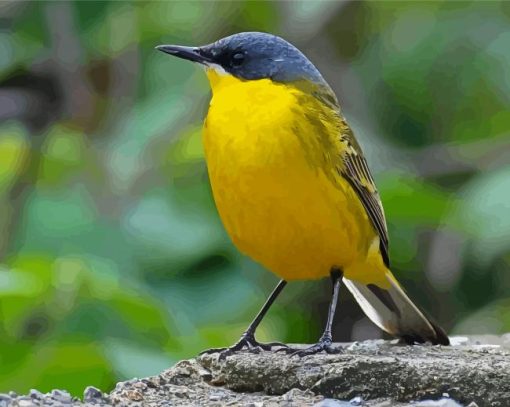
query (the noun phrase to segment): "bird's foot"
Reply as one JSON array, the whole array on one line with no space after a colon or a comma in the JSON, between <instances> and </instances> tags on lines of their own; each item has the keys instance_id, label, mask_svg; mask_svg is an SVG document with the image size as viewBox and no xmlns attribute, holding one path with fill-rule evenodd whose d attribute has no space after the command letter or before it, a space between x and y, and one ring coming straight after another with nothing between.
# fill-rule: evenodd
<instances>
[{"instance_id":1,"label":"bird's foot","mask_svg":"<svg viewBox=\"0 0 510 407\"><path fill-rule=\"evenodd\" d=\"M206 350L200 353L200 355L209 354L220 353L219 359L223 360L227 357L237 352L242 350L246 350L249 352L258 354L262 351L272 351L274 347L279 347L279 349L284 349L289 347L282 343L278 342L264 343L260 343L255 339L254 334L248 332L242 335L239 341L230 347L222 348L214 348Z\"/></svg>"},{"instance_id":2,"label":"bird's foot","mask_svg":"<svg viewBox=\"0 0 510 407\"><path fill-rule=\"evenodd\" d=\"M278 349L278 351L283 351L291 356L297 356L302 357L316 354L324 351L329 354L338 354L343 352L342 347L332 345L332 339L329 337L321 337L317 343L307 348L303 349L299 349L287 347L282 349Z\"/></svg>"}]
</instances>

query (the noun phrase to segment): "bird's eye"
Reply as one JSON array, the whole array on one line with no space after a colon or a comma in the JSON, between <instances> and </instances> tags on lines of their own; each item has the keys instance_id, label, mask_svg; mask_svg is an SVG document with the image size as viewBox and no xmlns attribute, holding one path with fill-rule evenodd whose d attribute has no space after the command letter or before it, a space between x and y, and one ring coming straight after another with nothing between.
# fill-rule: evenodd
<instances>
[{"instance_id":1,"label":"bird's eye","mask_svg":"<svg viewBox=\"0 0 510 407\"><path fill-rule=\"evenodd\" d=\"M238 66L242 65L245 59L245 54L240 52L233 54L231 61L232 66Z\"/></svg>"}]
</instances>

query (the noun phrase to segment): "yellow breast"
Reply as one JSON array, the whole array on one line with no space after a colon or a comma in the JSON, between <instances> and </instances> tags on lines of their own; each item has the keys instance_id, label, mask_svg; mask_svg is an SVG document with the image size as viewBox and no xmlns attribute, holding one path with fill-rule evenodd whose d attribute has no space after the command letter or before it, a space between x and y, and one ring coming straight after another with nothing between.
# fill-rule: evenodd
<instances>
[{"instance_id":1,"label":"yellow breast","mask_svg":"<svg viewBox=\"0 0 510 407\"><path fill-rule=\"evenodd\" d=\"M375 237L375 233L358 198L348 183L339 176L335 164L340 156L336 115L313 97L305 95L295 87L274 83L270 80L242 81L230 76L221 76L210 70L208 74L213 90L213 96L205 124L204 144L210 180L216 205L227 232L240 250L286 280L321 278L328 275L332 266L346 268L366 257L368 248Z\"/></svg>"}]
</instances>

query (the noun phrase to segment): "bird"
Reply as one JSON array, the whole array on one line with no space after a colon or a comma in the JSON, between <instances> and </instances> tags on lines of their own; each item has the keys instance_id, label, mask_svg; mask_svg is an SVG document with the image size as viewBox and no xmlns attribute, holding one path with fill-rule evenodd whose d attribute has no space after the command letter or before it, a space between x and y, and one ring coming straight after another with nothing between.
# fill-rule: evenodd
<instances>
[{"instance_id":1,"label":"bird","mask_svg":"<svg viewBox=\"0 0 510 407\"><path fill-rule=\"evenodd\" d=\"M342 348L333 343L332 327L342 281L369 318L383 330L407 344L425 343L448 345L450 340L444 330L413 303L390 270L388 229L381 199L361 148L345 118L335 93L312 62L296 47L279 36L260 32L240 32L203 46L158 45L156 49L165 53L203 66L210 84L212 95L203 127L203 142L208 174L216 207L226 231L237 248L281 279L253 321L235 344L229 347L209 349L206 353L220 352L223 358L240 350L261 351L283 351L303 357L321 352L340 353ZM331 277L333 289L325 329L316 344L303 348L295 348L278 342L260 343L254 338L257 327L287 283L298 280L316 280Z\"/></svg>"}]
</instances>

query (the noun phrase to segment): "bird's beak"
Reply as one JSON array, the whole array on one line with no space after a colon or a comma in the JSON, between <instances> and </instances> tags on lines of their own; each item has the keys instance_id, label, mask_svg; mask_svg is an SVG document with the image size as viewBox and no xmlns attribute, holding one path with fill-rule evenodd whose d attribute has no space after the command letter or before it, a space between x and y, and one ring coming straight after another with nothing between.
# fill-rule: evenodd
<instances>
[{"instance_id":1,"label":"bird's beak","mask_svg":"<svg viewBox=\"0 0 510 407\"><path fill-rule=\"evenodd\" d=\"M163 52L174 56L180 58L199 63L206 65L213 62L211 58L200 48L196 47L192 47L172 45L160 45L156 47L156 49Z\"/></svg>"}]
</instances>

